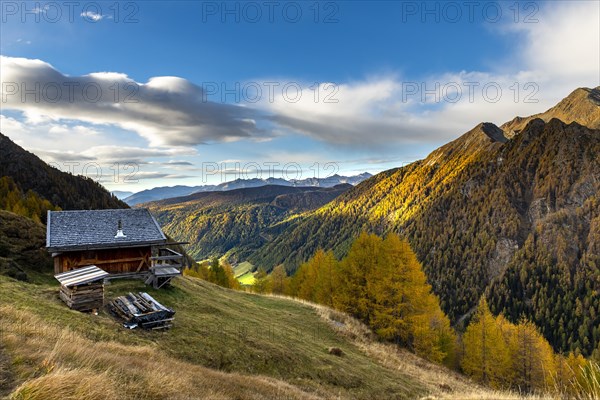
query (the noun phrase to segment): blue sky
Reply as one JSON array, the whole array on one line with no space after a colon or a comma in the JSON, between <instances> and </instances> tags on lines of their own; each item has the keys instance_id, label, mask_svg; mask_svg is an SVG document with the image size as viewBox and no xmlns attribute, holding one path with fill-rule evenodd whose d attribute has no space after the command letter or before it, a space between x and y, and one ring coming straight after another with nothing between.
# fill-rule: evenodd
<instances>
[{"instance_id":1,"label":"blue sky","mask_svg":"<svg viewBox=\"0 0 600 400\"><path fill-rule=\"evenodd\" d=\"M96 177L112 190L137 190L164 185L214 183L237 176L207 173L214 170L242 170L244 177L256 177L255 167L280 177L285 166L288 177L330 174L332 162L339 173L377 172L425 157L432 150L484 120L500 124L513 117L543 111L577 87L600 85L599 1L505 2L376 2L347 1L339 2L162 2L158 1L61 3L39 2L2 2L1 48L2 60L2 132L55 166ZM77 96L65 101L66 81L103 89L101 99L93 101ZM37 87L63 88L58 102L48 93L22 96L23 88ZM115 163L119 163L120 174L115 178ZM125 102L128 92L136 103Z\"/></svg>"}]
</instances>

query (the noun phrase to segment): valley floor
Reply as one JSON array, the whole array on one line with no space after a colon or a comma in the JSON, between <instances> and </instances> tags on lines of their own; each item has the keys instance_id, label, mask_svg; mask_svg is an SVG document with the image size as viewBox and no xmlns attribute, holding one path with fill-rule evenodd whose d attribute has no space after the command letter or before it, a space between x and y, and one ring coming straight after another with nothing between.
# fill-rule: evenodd
<instances>
[{"instance_id":1,"label":"valley floor","mask_svg":"<svg viewBox=\"0 0 600 400\"><path fill-rule=\"evenodd\" d=\"M136 281L119 281L107 286L107 299L132 291L147 291L162 303L176 310L174 328L166 332L127 331L104 311L96 315L71 311L58 299L58 286L50 276L36 275L33 283L23 283L0 275L0 396L22 399L352 399L518 399L510 394L488 392L458 374L423 360L404 350L374 341L365 327L344 314L319 306L288 299L232 291L189 277L179 278L171 289L155 291ZM331 355L328 350L333 347L341 349L342 356Z\"/></svg>"}]
</instances>

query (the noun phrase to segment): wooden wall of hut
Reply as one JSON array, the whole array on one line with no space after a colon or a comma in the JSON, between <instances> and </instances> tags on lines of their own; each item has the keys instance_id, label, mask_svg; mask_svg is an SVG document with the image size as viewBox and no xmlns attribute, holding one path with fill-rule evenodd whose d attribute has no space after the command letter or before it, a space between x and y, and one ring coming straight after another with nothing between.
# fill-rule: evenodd
<instances>
[{"instance_id":1,"label":"wooden wall of hut","mask_svg":"<svg viewBox=\"0 0 600 400\"><path fill-rule=\"evenodd\" d=\"M94 265L111 274L126 273L146 271L150 268L151 264L150 258L152 255L152 250L150 246L147 247L123 248L96 250L89 250L66 252L60 254L54 257L54 266L55 274L72 270L88 265Z\"/></svg>"}]
</instances>

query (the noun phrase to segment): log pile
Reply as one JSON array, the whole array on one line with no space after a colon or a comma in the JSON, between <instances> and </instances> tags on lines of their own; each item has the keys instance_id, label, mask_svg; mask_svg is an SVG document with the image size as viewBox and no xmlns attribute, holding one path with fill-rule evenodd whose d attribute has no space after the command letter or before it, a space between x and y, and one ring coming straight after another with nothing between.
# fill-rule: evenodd
<instances>
[{"instance_id":1,"label":"log pile","mask_svg":"<svg viewBox=\"0 0 600 400\"><path fill-rule=\"evenodd\" d=\"M130 329L134 329L138 327L150 330L167 329L171 327L174 319L175 311L162 305L148 294L140 291L138 294L130 293L124 296L119 296L108 304L109 311L115 316L124 320L123 326Z\"/></svg>"},{"instance_id":2,"label":"log pile","mask_svg":"<svg viewBox=\"0 0 600 400\"><path fill-rule=\"evenodd\" d=\"M60 285L59 297L72 309L79 311L90 311L99 309L103 307L104 299L104 279L109 275L104 270L92 265L80 268L55 275L55 278L59 281Z\"/></svg>"},{"instance_id":3,"label":"log pile","mask_svg":"<svg viewBox=\"0 0 600 400\"><path fill-rule=\"evenodd\" d=\"M95 282L69 287L62 285L61 286L59 294L60 298L66 303L69 308L79 311L88 311L100 309L103 307L104 299L104 286L103 279Z\"/></svg>"}]
</instances>

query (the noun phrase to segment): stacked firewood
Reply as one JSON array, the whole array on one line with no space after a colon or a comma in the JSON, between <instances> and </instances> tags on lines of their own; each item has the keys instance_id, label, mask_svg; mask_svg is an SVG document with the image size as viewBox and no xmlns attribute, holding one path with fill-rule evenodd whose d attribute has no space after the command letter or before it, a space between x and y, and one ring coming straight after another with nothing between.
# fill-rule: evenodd
<instances>
[{"instance_id":1,"label":"stacked firewood","mask_svg":"<svg viewBox=\"0 0 600 400\"><path fill-rule=\"evenodd\" d=\"M109 311L115 316L124 320L123 326L130 329L134 329L138 327L154 330L171 328L174 317L175 311L162 305L148 294L143 292L136 293L129 293L124 296L120 296L109 302L108 307Z\"/></svg>"},{"instance_id":2,"label":"stacked firewood","mask_svg":"<svg viewBox=\"0 0 600 400\"><path fill-rule=\"evenodd\" d=\"M62 300L72 309L79 311L90 311L100 309L102 308L104 300L104 283L102 279L97 281L68 287L64 285L61 285L59 295Z\"/></svg>"}]
</instances>

